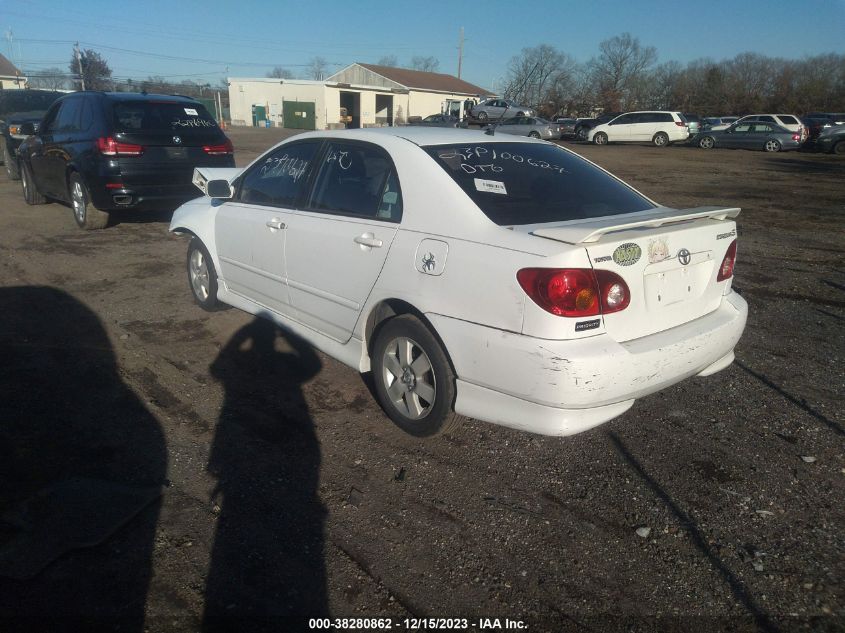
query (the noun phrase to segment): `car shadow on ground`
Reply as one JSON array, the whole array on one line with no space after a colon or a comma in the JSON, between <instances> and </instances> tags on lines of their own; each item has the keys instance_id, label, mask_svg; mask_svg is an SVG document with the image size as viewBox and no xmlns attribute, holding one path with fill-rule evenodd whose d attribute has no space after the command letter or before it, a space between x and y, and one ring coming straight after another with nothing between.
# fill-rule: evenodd
<instances>
[{"instance_id":1,"label":"car shadow on ground","mask_svg":"<svg viewBox=\"0 0 845 633\"><path fill-rule=\"evenodd\" d=\"M210 372L225 387L225 400L215 432L207 469L217 481L212 506L219 515L206 587L203 631L265 630L278 631L281 624L290 624L289 618L319 617L328 614L323 547L324 508L318 497L320 451L314 427L302 390L302 384L320 372L321 363L313 348L300 338L259 316L232 336L210 367Z\"/></svg>"},{"instance_id":2,"label":"car shadow on ground","mask_svg":"<svg viewBox=\"0 0 845 633\"><path fill-rule=\"evenodd\" d=\"M614 432L608 432L607 436L615 449L629 467L649 488L656 497L661 500L676 518L682 527L688 534L692 542L727 584L736 600L744 607L758 629L767 633L780 631L770 616L754 599L743 582L729 567L709 544L707 537L690 514L683 510L680 505L643 466L628 448L624 441ZM737 619L732 618L732 630L746 630Z\"/></svg>"},{"instance_id":3,"label":"car shadow on ground","mask_svg":"<svg viewBox=\"0 0 845 633\"><path fill-rule=\"evenodd\" d=\"M165 438L159 424L120 377L116 360L104 327L93 312L70 295L49 287L0 287L0 473L0 630L101 630L143 631L145 605L152 572L152 556L162 488L166 472Z\"/></svg>"},{"instance_id":4,"label":"car shadow on ground","mask_svg":"<svg viewBox=\"0 0 845 633\"><path fill-rule=\"evenodd\" d=\"M120 224L169 223L173 215L175 209L170 210L138 211L130 210L110 211L109 217L108 227L116 226Z\"/></svg>"},{"instance_id":5,"label":"car shadow on ground","mask_svg":"<svg viewBox=\"0 0 845 633\"><path fill-rule=\"evenodd\" d=\"M803 159L788 158L784 156L772 156L766 160L766 169L792 174L799 173L805 173L809 175L836 174L845 176L845 162L832 155L809 153L803 154Z\"/></svg>"}]
</instances>

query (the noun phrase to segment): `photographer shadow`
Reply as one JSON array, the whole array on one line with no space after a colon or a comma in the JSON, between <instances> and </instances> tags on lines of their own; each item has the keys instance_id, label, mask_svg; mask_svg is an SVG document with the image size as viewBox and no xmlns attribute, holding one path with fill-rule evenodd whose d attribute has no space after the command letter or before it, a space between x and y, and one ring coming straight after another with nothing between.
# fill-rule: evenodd
<instances>
[{"instance_id":1,"label":"photographer shadow","mask_svg":"<svg viewBox=\"0 0 845 633\"><path fill-rule=\"evenodd\" d=\"M291 617L318 617L327 613L326 585L323 549L324 509L318 497L320 450L301 385L318 373L322 365L313 348L302 339L259 316L235 333L211 365L211 373L225 387L225 399L215 433L207 470L217 479L212 508L219 514L206 588L203 627L205 631L280 630L280 623Z\"/></svg>"}]
</instances>

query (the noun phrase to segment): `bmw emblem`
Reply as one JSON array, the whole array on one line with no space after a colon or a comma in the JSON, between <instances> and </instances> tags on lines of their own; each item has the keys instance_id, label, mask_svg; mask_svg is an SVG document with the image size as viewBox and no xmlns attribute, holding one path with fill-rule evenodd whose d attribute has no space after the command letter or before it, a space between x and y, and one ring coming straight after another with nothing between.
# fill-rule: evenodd
<instances>
[{"instance_id":1,"label":"bmw emblem","mask_svg":"<svg viewBox=\"0 0 845 633\"><path fill-rule=\"evenodd\" d=\"M182 140L180 136L173 136L172 141L173 139L174 144L181 144Z\"/></svg>"},{"instance_id":2,"label":"bmw emblem","mask_svg":"<svg viewBox=\"0 0 845 633\"><path fill-rule=\"evenodd\" d=\"M679 251L677 256L680 263L685 266L689 264L691 260L691 255L689 250L684 248Z\"/></svg>"}]
</instances>

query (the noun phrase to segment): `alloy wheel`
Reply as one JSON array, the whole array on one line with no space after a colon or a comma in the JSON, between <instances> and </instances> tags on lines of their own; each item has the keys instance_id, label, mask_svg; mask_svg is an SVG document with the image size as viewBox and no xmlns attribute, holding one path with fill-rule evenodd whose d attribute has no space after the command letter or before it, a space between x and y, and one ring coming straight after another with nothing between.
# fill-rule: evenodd
<instances>
[{"instance_id":1,"label":"alloy wheel","mask_svg":"<svg viewBox=\"0 0 845 633\"><path fill-rule=\"evenodd\" d=\"M189 271L191 285L194 293L197 298L202 301L206 301L210 293L210 281L208 267L202 252L198 249L194 249L191 254Z\"/></svg>"},{"instance_id":2,"label":"alloy wheel","mask_svg":"<svg viewBox=\"0 0 845 633\"><path fill-rule=\"evenodd\" d=\"M426 416L434 404L436 397L436 382L430 359L419 344L407 337L397 337L388 343L383 354L383 373L382 377L390 402L402 414L412 420L418 420Z\"/></svg>"}]
</instances>

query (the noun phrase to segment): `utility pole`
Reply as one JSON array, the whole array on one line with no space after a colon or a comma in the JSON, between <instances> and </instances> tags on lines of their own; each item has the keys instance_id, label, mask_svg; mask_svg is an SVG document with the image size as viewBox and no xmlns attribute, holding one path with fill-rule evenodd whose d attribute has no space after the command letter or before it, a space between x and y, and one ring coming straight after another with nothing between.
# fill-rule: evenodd
<instances>
[{"instance_id":1,"label":"utility pole","mask_svg":"<svg viewBox=\"0 0 845 633\"><path fill-rule=\"evenodd\" d=\"M81 90L85 92L85 84L82 66L81 57L79 45L77 41L74 46L74 52L77 63L80 78Z\"/></svg>"},{"instance_id":2,"label":"utility pole","mask_svg":"<svg viewBox=\"0 0 845 633\"><path fill-rule=\"evenodd\" d=\"M464 41L464 27L461 27L460 29L459 44L459 48L458 67L457 76L459 80L461 78L462 64L463 51Z\"/></svg>"}]
</instances>

